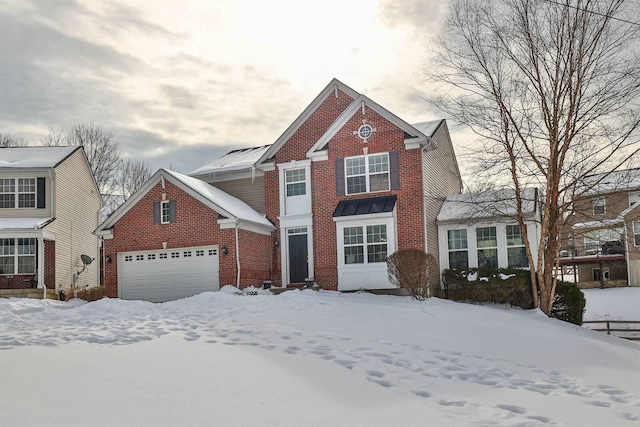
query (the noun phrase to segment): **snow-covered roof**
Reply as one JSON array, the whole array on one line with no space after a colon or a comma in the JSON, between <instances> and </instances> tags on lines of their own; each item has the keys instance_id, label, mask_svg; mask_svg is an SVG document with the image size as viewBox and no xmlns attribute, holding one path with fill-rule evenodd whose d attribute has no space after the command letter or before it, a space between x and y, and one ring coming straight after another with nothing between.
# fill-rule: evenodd
<instances>
[{"instance_id":1,"label":"snow-covered roof","mask_svg":"<svg viewBox=\"0 0 640 427\"><path fill-rule=\"evenodd\" d=\"M636 203L623 211L616 217L611 219L597 220L588 221L574 224L572 227L574 229L594 229L610 227L624 223L626 220L626 216L631 212L639 208L640 208L640 204Z\"/></svg>"},{"instance_id":2,"label":"snow-covered roof","mask_svg":"<svg viewBox=\"0 0 640 427\"><path fill-rule=\"evenodd\" d=\"M497 190L490 190L477 193L470 193L453 195L446 198L437 217L437 221L441 222L446 221L460 221L476 219L499 217L511 217L515 216L517 212L516 207L515 190L511 189L499 189ZM533 215L536 211L536 202L537 193L536 188L526 188L522 191L523 207L523 211L525 215Z\"/></svg>"},{"instance_id":3,"label":"snow-covered roof","mask_svg":"<svg viewBox=\"0 0 640 427\"><path fill-rule=\"evenodd\" d=\"M41 168L52 168L56 166L76 150L81 148L77 146L56 146L52 147L22 147L0 148L0 169L9 168L20 168L24 169Z\"/></svg>"},{"instance_id":4,"label":"snow-covered roof","mask_svg":"<svg viewBox=\"0 0 640 427\"><path fill-rule=\"evenodd\" d=\"M9 230L34 230L39 229L51 222L53 218L48 217L46 218L0 218L0 231Z\"/></svg>"},{"instance_id":5,"label":"snow-covered roof","mask_svg":"<svg viewBox=\"0 0 640 427\"><path fill-rule=\"evenodd\" d=\"M269 227L273 227L273 225L264 215L259 213L244 202L213 186L199 179L195 178L173 171L162 169L161 170L177 179L213 203L229 213L239 220L244 220Z\"/></svg>"},{"instance_id":6,"label":"snow-covered roof","mask_svg":"<svg viewBox=\"0 0 640 427\"><path fill-rule=\"evenodd\" d=\"M588 189L584 193L585 196L611 193L621 191L626 191L636 189L640 189L640 168L611 172L610 174L598 174L587 177L584 181L584 187Z\"/></svg>"},{"instance_id":7,"label":"snow-covered roof","mask_svg":"<svg viewBox=\"0 0 640 427\"><path fill-rule=\"evenodd\" d=\"M443 121L444 120L440 119L436 120L410 124L424 134L431 137Z\"/></svg>"},{"instance_id":8,"label":"snow-covered roof","mask_svg":"<svg viewBox=\"0 0 640 427\"><path fill-rule=\"evenodd\" d=\"M255 165L260 158L268 149L271 145L265 145L265 146L245 148L231 151L223 156L206 164L190 173L189 176L198 176L215 173L236 171L248 169Z\"/></svg>"}]
</instances>

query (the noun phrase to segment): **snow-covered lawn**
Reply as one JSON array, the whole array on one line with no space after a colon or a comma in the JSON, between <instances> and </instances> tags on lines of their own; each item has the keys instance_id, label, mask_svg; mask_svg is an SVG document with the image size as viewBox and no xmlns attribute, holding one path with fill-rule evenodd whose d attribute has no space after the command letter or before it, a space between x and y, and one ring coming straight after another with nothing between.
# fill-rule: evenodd
<instances>
[{"instance_id":1,"label":"snow-covered lawn","mask_svg":"<svg viewBox=\"0 0 640 427\"><path fill-rule=\"evenodd\" d=\"M420 426L487 425L510 426L637 426L640 419L640 345L546 317L536 310L519 310L496 306L477 306L436 299L418 302L405 297L306 291L290 291L279 295L238 296L222 292L202 294L185 300L159 304L104 299L93 303L41 301L20 299L0 300L0 426L323 426ZM588 292L588 308L599 297Z\"/></svg>"}]
</instances>

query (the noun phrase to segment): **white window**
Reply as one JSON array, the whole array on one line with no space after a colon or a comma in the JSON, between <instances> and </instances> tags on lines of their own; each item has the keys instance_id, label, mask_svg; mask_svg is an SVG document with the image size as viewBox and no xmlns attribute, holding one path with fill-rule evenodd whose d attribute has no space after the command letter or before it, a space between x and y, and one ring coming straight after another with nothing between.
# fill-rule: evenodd
<instances>
[{"instance_id":1,"label":"white window","mask_svg":"<svg viewBox=\"0 0 640 427\"><path fill-rule=\"evenodd\" d=\"M300 169L290 169L285 171L286 185L286 194L288 197L293 196L306 195L306 177L305 168Z\"/></svg>"},{"instance_id":2,"label":"white window","mask_svg":"<svg viewBox=\"0 0 640 427\"><path fill-rule=\"evenodd\" d=\"M478 258L478 268L490 268L494 269L498 267L497 236L496 227L480 227L476 229L477 254Z\"/></svg>"},{"instance_id":3,"label":"white window","mask_svg":"<svg viewBox=\"0 0 640 427\"><path fill-rule=\"evenodd\" d=\"M170 222L170 206L169 201L162 201L161 204L161 224L165 224Z\"/></svg>"},{"instance_id":4,"label":"white window","mask_svg":"<svg viewBox=\"0 0 640 427\"><path fill-rule=\"evenodd\" d=\"M622 228L604 228L606 229L595 230L584 233L585 254L592 255L598 253L609 254L622 253L623 232Z\"/></svg>"},{"instance_id":5,"label":"white window","mask_svg":"<svg viewBox=\"0 0 640 427\"><path fill-rule=\"evenodd\" d=\"M361 264L380 263L385 262L388 255L387 236L387 228L386 224L375 224L377 225L343 227L343 240L344 262L346 265L355 264Z\"/></svg>"},{"instance_id":6,"label":"white window","mask_svg":"<svg viewBox=\"0 0 640 427\"><path fill-rule=\"evenodd\" d=\"M629 207L630 207L639 202L640 202L640 191L633 191L629 193Z\"/></svg>"},{"instance_id":7,"label":"white window","mask_svg":"<svg viewBox=\"0 0 640 427\"><path fill-rule=\"evenodd\" d=\"M449 261L449 268L463 270L468 268L468 252L467 229L455 229L453 230L448 230L448 239Z\"/></svg>"},{"instance_id":8,"label":"white window","mask_svg":"<svg viewBox=\"0 0 640 427\"><path fill-rule=\"evenodd\" d=\"M384 153L372 155L345 158L346 178L346 194L354 194L372 192L389 191L390 187L389 166L389 157L388 153Z\"/></svg>"},{"instance_id":9,"label":"white window","mask_svg":"<svg viewBox=\"0 0 640 427\"><path fill-rule=\"evenodd\" d=\"M529 266L528 259L526 253L523 236L519 225L507 225L506 228L507 252L508 264L508 268L528 268Z\"/></svg>"},{"instance_id":10,"label":"white window","mask_svg":"<svg viewBox=\"0 0 640 427\"><path fill-rule=\"evenodd\" d=\"M640 246L640 221L634 221L633 224L634 244L636 246Z\"/></svg>"},{"instance_id":11,"label":"white window","mask_svg":"<svg viewBox=\"0 0 640 427\"><path fill-rule=\"evenodd\" d=\"M604 215L606 212L606 201L604 197L599 197L593 200L593 214L596 215Z\"/></svg>"},{"instance_id":12,"label":"white window","mask_svg":"<svg viewBox=\"0 0 640 427\"><path fill-rule=\"evenodd\" d=\"M4 179L0 179L0 208L36 208L36 178L20 178L16 179L12 178L6 178Z\"/></svg>"},{"instance_id":13,"label":"white window","mask_svg":"<svg viewBox=\"0 0 640 427\"><path fill-rule=\"evenodd\" d=\"M4 238L0 240L0 274L34 274L36 269L36 238Z\"/></svg>"}]
</instances>

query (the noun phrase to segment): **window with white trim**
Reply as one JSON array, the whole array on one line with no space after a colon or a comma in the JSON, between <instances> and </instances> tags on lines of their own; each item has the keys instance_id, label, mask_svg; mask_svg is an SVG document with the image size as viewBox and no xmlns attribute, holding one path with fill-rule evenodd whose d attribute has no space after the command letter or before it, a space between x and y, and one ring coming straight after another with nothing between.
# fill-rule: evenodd
<instances>
[{"instance_id":1,"label":"window with white trim","mask_svg":"<svg viewBox=\"0 0 640 427\"><path fill-rule=\"evenodd\" d=\"M522 233L519 225L507 225L506 228L507 254L508 268L528 268L529 264L527 256Z\"/></svg>"},{"instance_id":2,"label":"window with white trim","mask_svg":"<svg viewBox=\"0 0 640 427\"><path fill-rule=\"evenodd\" d=\"M345 160L346 194L353 194L385 191L389 191L390 187L389 162L389 153L383 153L347 158Z\"/></svg>"},{"instance_id":3,"label":"window with white trim","mask_svg":"<svg viewBox=\"0 0 640 427\"><path fill-rule=\"evenodd\" d=\"M478 256L478 268L489 268L494 269L498 268L497 236L496 227L478 227L476 230L477 256Z\"/></svg>"},{"instance_id":4,"label":"window with white trim","mask_svg":"<svg viewBox=\"0 0 640 427\"><path fill-rule=\"evenodd\" d=\"M0 208L36 208L36 178L5 178L0 180Z\"/></svg>"},{"instance_id":5,"label":"window with white trim","mask_svg":"<svg viewBox=\"0 0 640 427\"><path fill-rule=\"evenodd\" d=\"M633 224L634 244L636 246L640 246L640 221L634 221Z\"/></svg>"},{"instance_id":6,"label":"window with white trim","mask_svg":"<svg viewBox=\"0 0 640 427\"><path fill-rule=\"evenodd\" d=\"M0 275L17 274L34 274L36 269L36 238L2 238L0 241Z\"/></svg>"},{"instance_id":7,"label":"window with white trim","mask_svg":"<svg viewBox=\"0 0 640 427\"><path fill-rule=\"evenodd\" d=\"M288 197L293 196L306 195L306 175L304 167L299 169L289 169L285 171L286 190L286 194Z\"/></svg>"},{"instance_id":8,"label":"window with white trim","mask_svg":"<svg viewBox=\"0 0 640 427\"><path fill-rule=\"evenodd\" d=\"M593 200L593 214L596 215L604 215L606 212L606 201L605 197L598 197Z\"/></svg>"},{"instance_id":9,"label":"window with white trim","mask_svg":"<svg viewBox=\"0 0 640 427\"><path fill-rule=\"evenodd\" d=\"M467 229L455 229L453 230L448 230L449 269L463 270L468 268L468 252Z\"/></svg>"},{"instance_id":10,"label":"window with white trim","mask_svg":"<svg viewBox=\"0 0 640 427\"><path fill-rule=\"evenodd\" d=\"M169 201L167 200L161 202L161 224L165 224L170 222L170 208Z\"/></svg>"},{"instance_id":11,"label":"window with white trim","mask_svg":"<svg viewBox=\"0 0 640 427\"><path fill-rule=\"evenodd\" d=\"M385 262L388 255L387 232L387 224L374 224L376 225L344 227L343 232L343 242L344 264L348 265L353 264L361 264L380 263Z\"/></svg>"},{"instance_id":12,"label":"window with white trim","mask_svg":"<svg viewBox=\"0 0 640 427\"><path fill-rule=\"evenodd\" d=\"M640 202L640 191L633 191L629 193L629 207L630 207L639 202Z\"/></svg>"}]
</instances>

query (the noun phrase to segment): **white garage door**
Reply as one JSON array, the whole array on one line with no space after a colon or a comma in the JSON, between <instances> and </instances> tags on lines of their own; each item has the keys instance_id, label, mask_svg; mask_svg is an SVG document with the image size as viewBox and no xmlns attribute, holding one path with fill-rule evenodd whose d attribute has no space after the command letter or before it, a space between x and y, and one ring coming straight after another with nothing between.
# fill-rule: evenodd
<instances>
[{"instance_id":1,"label":"white garage door","mask_svg":"<svg viewBox=\"0 0 640 427\"><path fill-rule=\"evenodd\" d=\"M118 285L120 298L131 300L144 300L154 302L161 302L179 299L207 291L219 290L219 263L217 246L178 248L164 250L124 252L118 254Z\"/></svg>"}]
</instances>

